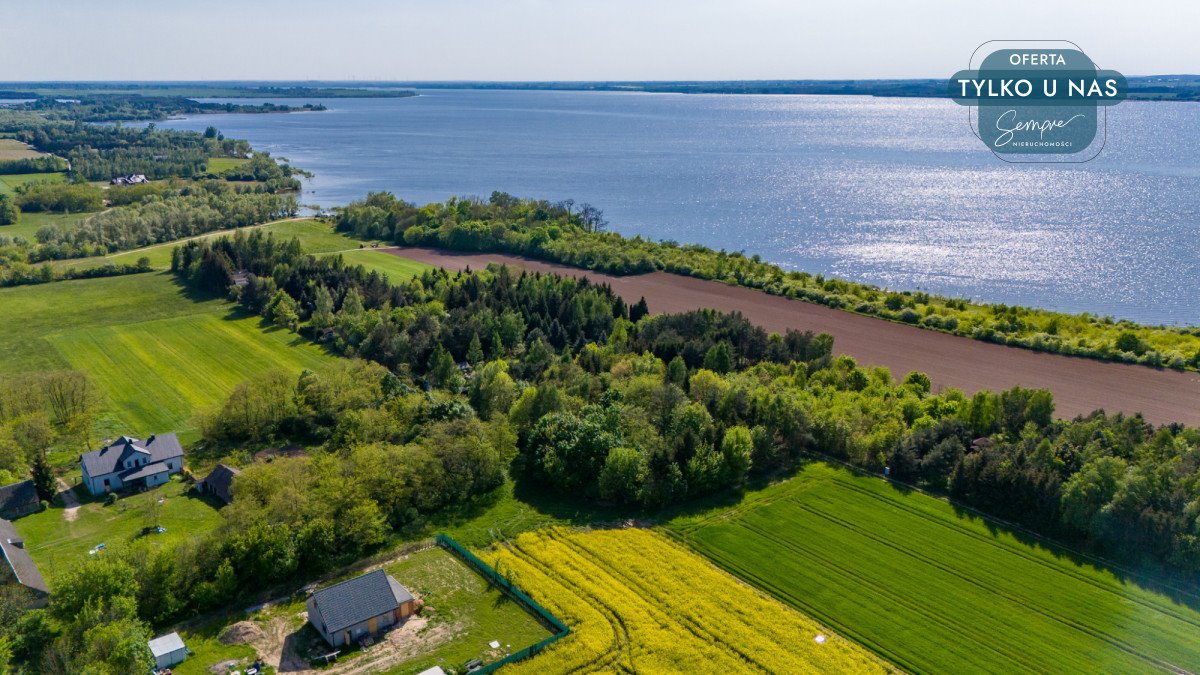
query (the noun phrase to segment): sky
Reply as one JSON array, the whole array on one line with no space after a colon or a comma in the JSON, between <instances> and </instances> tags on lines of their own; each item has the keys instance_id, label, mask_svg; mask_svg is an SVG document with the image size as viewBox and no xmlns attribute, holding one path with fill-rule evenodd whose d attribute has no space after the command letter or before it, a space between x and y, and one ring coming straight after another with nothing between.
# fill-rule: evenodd
<instances>
[{"instance_id":1,"label":"sky","mask_svg":"<svg viewBox=\"0 0 1200 675\"><path fill-rule=\"evenodd\" d=\"M1193 0L1100 1L1006 0L823 1L741 0L397 0L209 0L185 3L160 0L0 0L0 81L65 80L674 80L946 77L966 65L973 49L985 40L1048 38L1076 41L1099 65L1130 75L1200 73L1200 2Z\"/></svg>"}]
</instances>

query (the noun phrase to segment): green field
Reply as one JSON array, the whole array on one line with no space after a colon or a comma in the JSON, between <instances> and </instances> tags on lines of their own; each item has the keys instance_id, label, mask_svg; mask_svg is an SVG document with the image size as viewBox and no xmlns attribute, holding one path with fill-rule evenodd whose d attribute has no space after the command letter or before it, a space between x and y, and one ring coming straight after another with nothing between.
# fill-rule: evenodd
<instances>
[{"instance_id":1,"label":"green field","mask_svg":"<svg viewBox=\"0 0 1200 675\"><path fill-rule=\"evenodd\" d=\"M32 242L36 242L35 236L38 229L45 226L64 226L75 227L94 214L90 213L80 213L70 214L39 212L22 213L17 223L12 225L0 226L0 236L20 237Z\"/></svg>"},{"instance_id":2,"label":"green field","mask_svg":"<svg viewBox=\"0 0 1200 675\"><path fill-rule=\"evenodd\" d=\"M253 229L261 229L283 239L299 238L304 252L316 255L342 254L349 264L360 265L387 275L397 283L430 268L426 264L397 257L377 249L359 248L360 242L332 230L329 225L314 219L299 219L268 223ZM87 269L108 264L135 264L142 257L149 258L152 268L165 270L170 267L172 250L179 245L178 240L104 256L53 261L51 265L57 269ZM78 221L87 215L23 214L21 222L12 229L0 228L0 234L23 232L21 236L31 238L41 224L48 224L53 219L60 219L64 222ZM196 237L204 239L230 235L237 230L223 230ZM25 220L31 215L41 216L36 224Z\"/></svg>"},{"instance_id":3,"label":"green field","mask_svg":"<svg viewBox=\"0 0 1200 675\"><path fill-rule=\"evenodd\" d=\"M748 496L737 506L673 521L669 528L733 574L769 592L911 672L973 672L1139 672L1200 669L1200 597L1183 595L1188 605L1147 590L1109 570L1041 545L1027 543L997 524L958 514L950 503L821 463L812 463L792 479Z\"/></svg>"},{"instance_id":4,"label":"green field","mask_svg":"<svg viewBox=\"0 0 1200 675\"><path fill-rule=\"evenodd\" d=\"M402 282L431 268L429 265L388 254L384 251L372 249L361 249L342 253L346 263L353 265L363 265L367 270L377 271L388 276L391 281L395 283Z\"/></svg>"},{"instance_id":5,"label":"green field","mask_svg":"<svg viewBox=\"0 0 1200 675\"><path fill-rule=\"evenodd\" d=\"M306 253L319 254L357 250L360 242L334 231L326 224L314 219L298 219L277 221L243 230L260 229L282 239L299 238L303 249ZM181 242L172 241L98 257L59 260L52 263L55 268L66 269L70 268L85 269L108 264L134 264L142 257L148 257L154 269L169 269L172 251ZM232 229L218 231L199 236L194 239L208 239L231 235L237 230ZM24 227L24 215L21 224L16 227Z\"/></svg>"},{"instance_id":6,"label":"green field","mask_svg":"<svg viewBox=\"0 0 1200 675\"><path fill-rule=\"evenodd\" d=\"M296 371L318 368L336 359L310 342L284 330L262 327L257 317L241 317L228 302L218 299L194 300L167 273L152 273L0 289L0 314L5 317L6 330L0 333L0 373L72 367L89 371L108 399L100 432L145 435L176 430L186 441L195 436L194 414L223 400L237 383L274 367Z\"/></svg>"},{"instance_id":7,"label":"green field","mask_svg":"<svg viewBox=\"0 0 1200 675\"><path fill-rule=\"evenodd\" d=\"M60 182L64 180L65 176L62 172L56 173L41 173L0 175L0 193L12 194L17 188L28 183L44 181L49 182Z\"/></svg>"},{"instance_id":8,"label":"green field","mask_svg":"<svg viewBox=\"0 0 1200 675\"><path fill-rule=\"evenodd\" d=\"M213 157L208 160L207 165L207 170L211 173L219 174L248 162L248 159L224 157Z\"/></svg>"},{"instance_id":9,"label":"green field","mask_svg":"<svg viewBox=\"0 0 1200 675\"><path fill-rule=\"evenodd\" d=\"M105 544L106 549L96 555L112 555L136 541L143 541L158 546L173 546L188 538L200 536L215 528L220 522L219 512L207 501L188 493L189 487L176 477L172 481L156 489L122 498L113 506L105 506L99 501L88 501L81 506L74 521L65 520L63 507L55 506L39 513L15 520L14 524L20 535L26 538L26 547L53 591L55 579L69 571L89 556L89 550L100 544ZM166 529L166 533L141 536L141 530L155 521ZM163 498L163 504L157 505L158 498Z\"/></svg>"}]
</instances>

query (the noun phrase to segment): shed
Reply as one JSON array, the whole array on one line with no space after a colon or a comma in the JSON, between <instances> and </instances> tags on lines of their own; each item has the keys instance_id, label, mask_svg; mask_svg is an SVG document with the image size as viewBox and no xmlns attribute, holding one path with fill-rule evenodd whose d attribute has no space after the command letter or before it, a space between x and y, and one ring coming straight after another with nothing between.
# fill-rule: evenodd
<instances>
[{"instance_id":1,"label":"shed","mask_svg":"<svg viewBox=\"0 0 1200 675\"><path fill-rule=\"evenodd\" d=\"M39 570L31 557L24 547L25 541L17 532L14 526L8 520L0 519L0 556L7 565L15 581L29 590L32 594L35 607L43 607L47 604L49 589ZM1 579L7 575L0 575Z\"/></svg>"},{"instance_id":2,"label":"shed","mask_svg":"<svg viewBox=\"0 0 1200 675\"><path fill-rule=\"evenodd\" d=\"M155 666L158 671L169 668L183 661L188 654L186 646L178 633L172 633L152 639L147 643L155 659Z\"/></svg>"},{"instance_id":3,"label":"shed","mask_svg":"<svg viewBox=\"0 0 1200 675\"><path fill-rule=\"evenodd\" d=\"M413 614L416 609L416 600L410 592L384 571L379 569L318 591L307 600L309 621L331 646L337 647L351 643L401 622Z\"/></svg>"},{"instance_id":4,"label":"shed","mask_svg":"<svg viewBox=\"0 0 1200 675\"><path fill-rule=\"evenodd\" d=\"M40 508L40 502L33 480L27 480L13 484L0 487L0 518L11 520L37 512Z\"/></svg>"},{"instance_id":5,"label":"shed","mask_svg":"<svg viewBox=\"0 0 1200 675\"><path fill-rule=\"evenodd\" d=\"M213 495L219 498L227 504L232 502L233 496L231 489L234 477L239 474L241 470L219 463L199 484L201 492Z\"/></svg>"}]
</instances>

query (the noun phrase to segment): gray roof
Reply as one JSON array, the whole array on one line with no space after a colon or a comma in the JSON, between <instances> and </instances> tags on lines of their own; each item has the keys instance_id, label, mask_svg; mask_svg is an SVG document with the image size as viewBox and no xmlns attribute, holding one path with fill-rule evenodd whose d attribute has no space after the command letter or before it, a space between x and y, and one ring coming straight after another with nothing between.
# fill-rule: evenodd
<instances>
[{"instance_id":1,"label":"gray roof","mask_svg":"<svg viewBox=\"0 0 1200 675\"><path fill-rule=\"evenodd\" d=\"M0 487L0 513L11 509L18 510L24 507L41 505L32 479L21 482Z\"/></svg>"},{"instance_id":2,"label":"gray roof","mask_svg":"<svg viewBox=\"0 0 1200 675\"><path fill-rule=\"evenodd\" d=\"M231 488L234 477L240 473L240 470L226 465L220 462L202 482L204 489L220 498L227 503L231 503L233 498Z\"/></svg>"},{"instance_id":3,"label":"gray roof","mask_svg":"<svg viewBox=\"0 0 1200 675\"><path fill-rule=\"evenodd\" d=\"M168 467L164 462L157 462L134 469L129 470L121 475L122 482L126 482L147 477L161 473L170 471Z\"/></svg>"},{"instance_id":4,"label":"gray roof","mask_svg":"<svg viewBox=\"0 0 1200 675\"><path fill-rule=\"evenodd\" d=\"M185 648L185 644L177 632L172 633L152 639L147 644L155 657L164 656Z\"/></svg>"},{"instance_id":5,"label":"gray roof","mask_svg":"<svg viewBox=\"0 0 1200 675\"><path fill-rule=\"evenodd\" d=\"M313 596L313 606L319 614L327 633L331 634L396 609L413 598L411 593L383 570L376 570L318 591Z\"/></svg>"},{"instance_id":6,"label":"gray roof","mask_svg":"<svg viewBox=\"0 0 1200 675\"><path fill-rule=\"evenodd\" d=\"M91 478L116 473L121 467L122 461L132 453L144 453L151 464L161 462L171 458L180 457L185 453L174 432L150 437L145 441L125 436L120 437L111 445L103 449L86 453L81 456L81 464Z\"/></svg>"},{"instance_id":7,"label":"gray roof","mask_svg":"<svg viewBox=\"0 0 1200 675\"><path fill-rule=\"evenodd\" d=\"M49 594L49 588L33 560L23 546L24 540L20 537L12 523L6 520L0 519L0 552L11 568L19 583L40 593Z\"/></svg>"}]
</instances>

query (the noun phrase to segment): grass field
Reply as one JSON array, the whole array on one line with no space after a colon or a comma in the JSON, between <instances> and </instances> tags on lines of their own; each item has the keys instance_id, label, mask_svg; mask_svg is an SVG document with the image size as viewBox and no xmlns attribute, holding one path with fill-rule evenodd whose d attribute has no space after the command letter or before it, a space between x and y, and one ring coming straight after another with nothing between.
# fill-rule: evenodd
<instances>
[{"instance_id":1,"label":"grass field","mask_svg":"<svg viewBox=\"0 0 1200 675\"><path fill-rule=\"evenodd\" d=\"M12 225L0 226L0 236L21 237L31 242L36 242L35 236L38 229L45 226L65 226L74 227L81 223L95 213L80 213L68 214L39 212L21 213L18 223Z\"/></svg>"},{"instance_id":2,"label":"grass field","mask_svg":"<svg viewBox=\"0 0 1200 675\"><path fill-rule=\"evenodd\" d=\"M239 166L249 161L248 159L224 157L211 157L207 163L207 169L210 173L214 173L218 174L223 173L228 170Z\"/></svg>"},{"instance_id":3,"label":"grass field","mask_svg":"<svg viewBox=\"0 0 1200 675\"><path fill-rule=\"evenodd\" d=\"M0 161L37 158L44 154L15 139L0 139Z\"/></svg>"},{"instance_id":4,"label":"grass field","mask_svg":"<svg viewBox=\"0 0 1200 675\"><path fill-rule=\"evenodd\" d=\"M859 476L822 463L812 463L795 478L748 496L737 506L673 521L671 529L732 573L769 592L912 672L1140 672L1200 668L1200 598L1190 597L1191 607L1118 578L1113 572L1038 545L1027 544L995 523L958 515L950 504L916 492L903 492L880 479Z\"/></svg>"},{"instance_id":5,"label":"grass field","mask_svg":"<svg viewBox=\"0 0 1200 675\"><path fill-rule=\"evenodd\" d=\"M341 253L347 263L353 265L362 265L367 269L386 274L392 282L401 282L432 268L427 264L391 255L383 251L372 249L363 249Z\"/></svg>"},{"instance_id":6,"label":"grass field","mask_svg":"<svg viewBox=\"0 0 1200 675\"><path fill-rule=\"evenodd\" d=\"M387 275L396 283L430 268L426 264L393 256L375 249L359 249L360 242L332 230L329 225L314 219L299 219L273 222L256 227L284 239L299 238L304 252L316 255L342 254L349 264L360 265ZM86 269L108 264L135 264L141 257L147 257L154 269L169 269L172 249L180 244L178 240L104 256L53 261L51 265L58 269ZM23 214L21 222L12 229L0 228L0 234L19 234L30 239L42 223L49 223L48 219L38 223L27 222L28 216L41 214ZM197 237L198 240L231 235L237 230L222 230ZM87 214L78 214L69 216L52 216L68 222L71 218L80 221Z\"/></svg>"},{"instance_id":7,"label":"grass field","mask_svg":"<svg viewBox=\"0 0 1200 675\"><path fill-rule=\"evenodd\" d=\"M207 501L185 493L189 487L176 477L172 481L154 490L121 498L115 505L105 506L99 501L87 501L80 507L75 521L66 521L62 507L54 506L44 511L14 521L15 528L27 540L25 546L53 591L56 578L73 568L88 557L88 551L102 542L107 548L97 555L112 555L139 540L155 546L173 546L186 539L202 535L216 527L220 520L219 512ZM165 533L140 536L140 531L155 520L166 529ZM164 500L161 505L156 505L159 498Z\"/></svg>"},{"instance_id":8,"label":"grass field","mask_svg":"<svg viewBox=\"0 0 1200 675\"><path fill-rule=\"evenodd\" d=\"M5 317L6 330L0 333L0 373L74 367L89 371L108 399L100 430L103 434L132 433L139 436L176 430L186 442L195 436L194 414L224 399L236 384L272 367L291 370L316 369L335 360L316 346L284 330L262 328L258 317L238 317L229 303L219 299L194 300L164 272L0 289L0 314Z\"/></svg>"},{"instance_id":9,"label":"grass field","mask_svg":"<svg viewBox=\"0 0 1200 675\"><path fill-rule=\"evenodd\" d=\"M505 668L505 672L522 673L617 672L884 672L890 668L865 650L833 634L810 619L738 582L700 557L654 532L637 529L578 532L560 528L523 534L508 545L480 555L572 628L572 633L536 657ZM815 642L818 635L827 636L823 645Z\"/></svg>"},{"instance_id":10,"label":"grass field","mask_svg":"<svg viewBox=\"0 0 1200 675\"><path fill-rule=\"evenodd\" d=\"M33 182L61 182L66 178L62 172L56 173L44 173L0 175L0 193L5 193L9 194L14 193L17 187Z\"/></svg>"}]
</instances>

